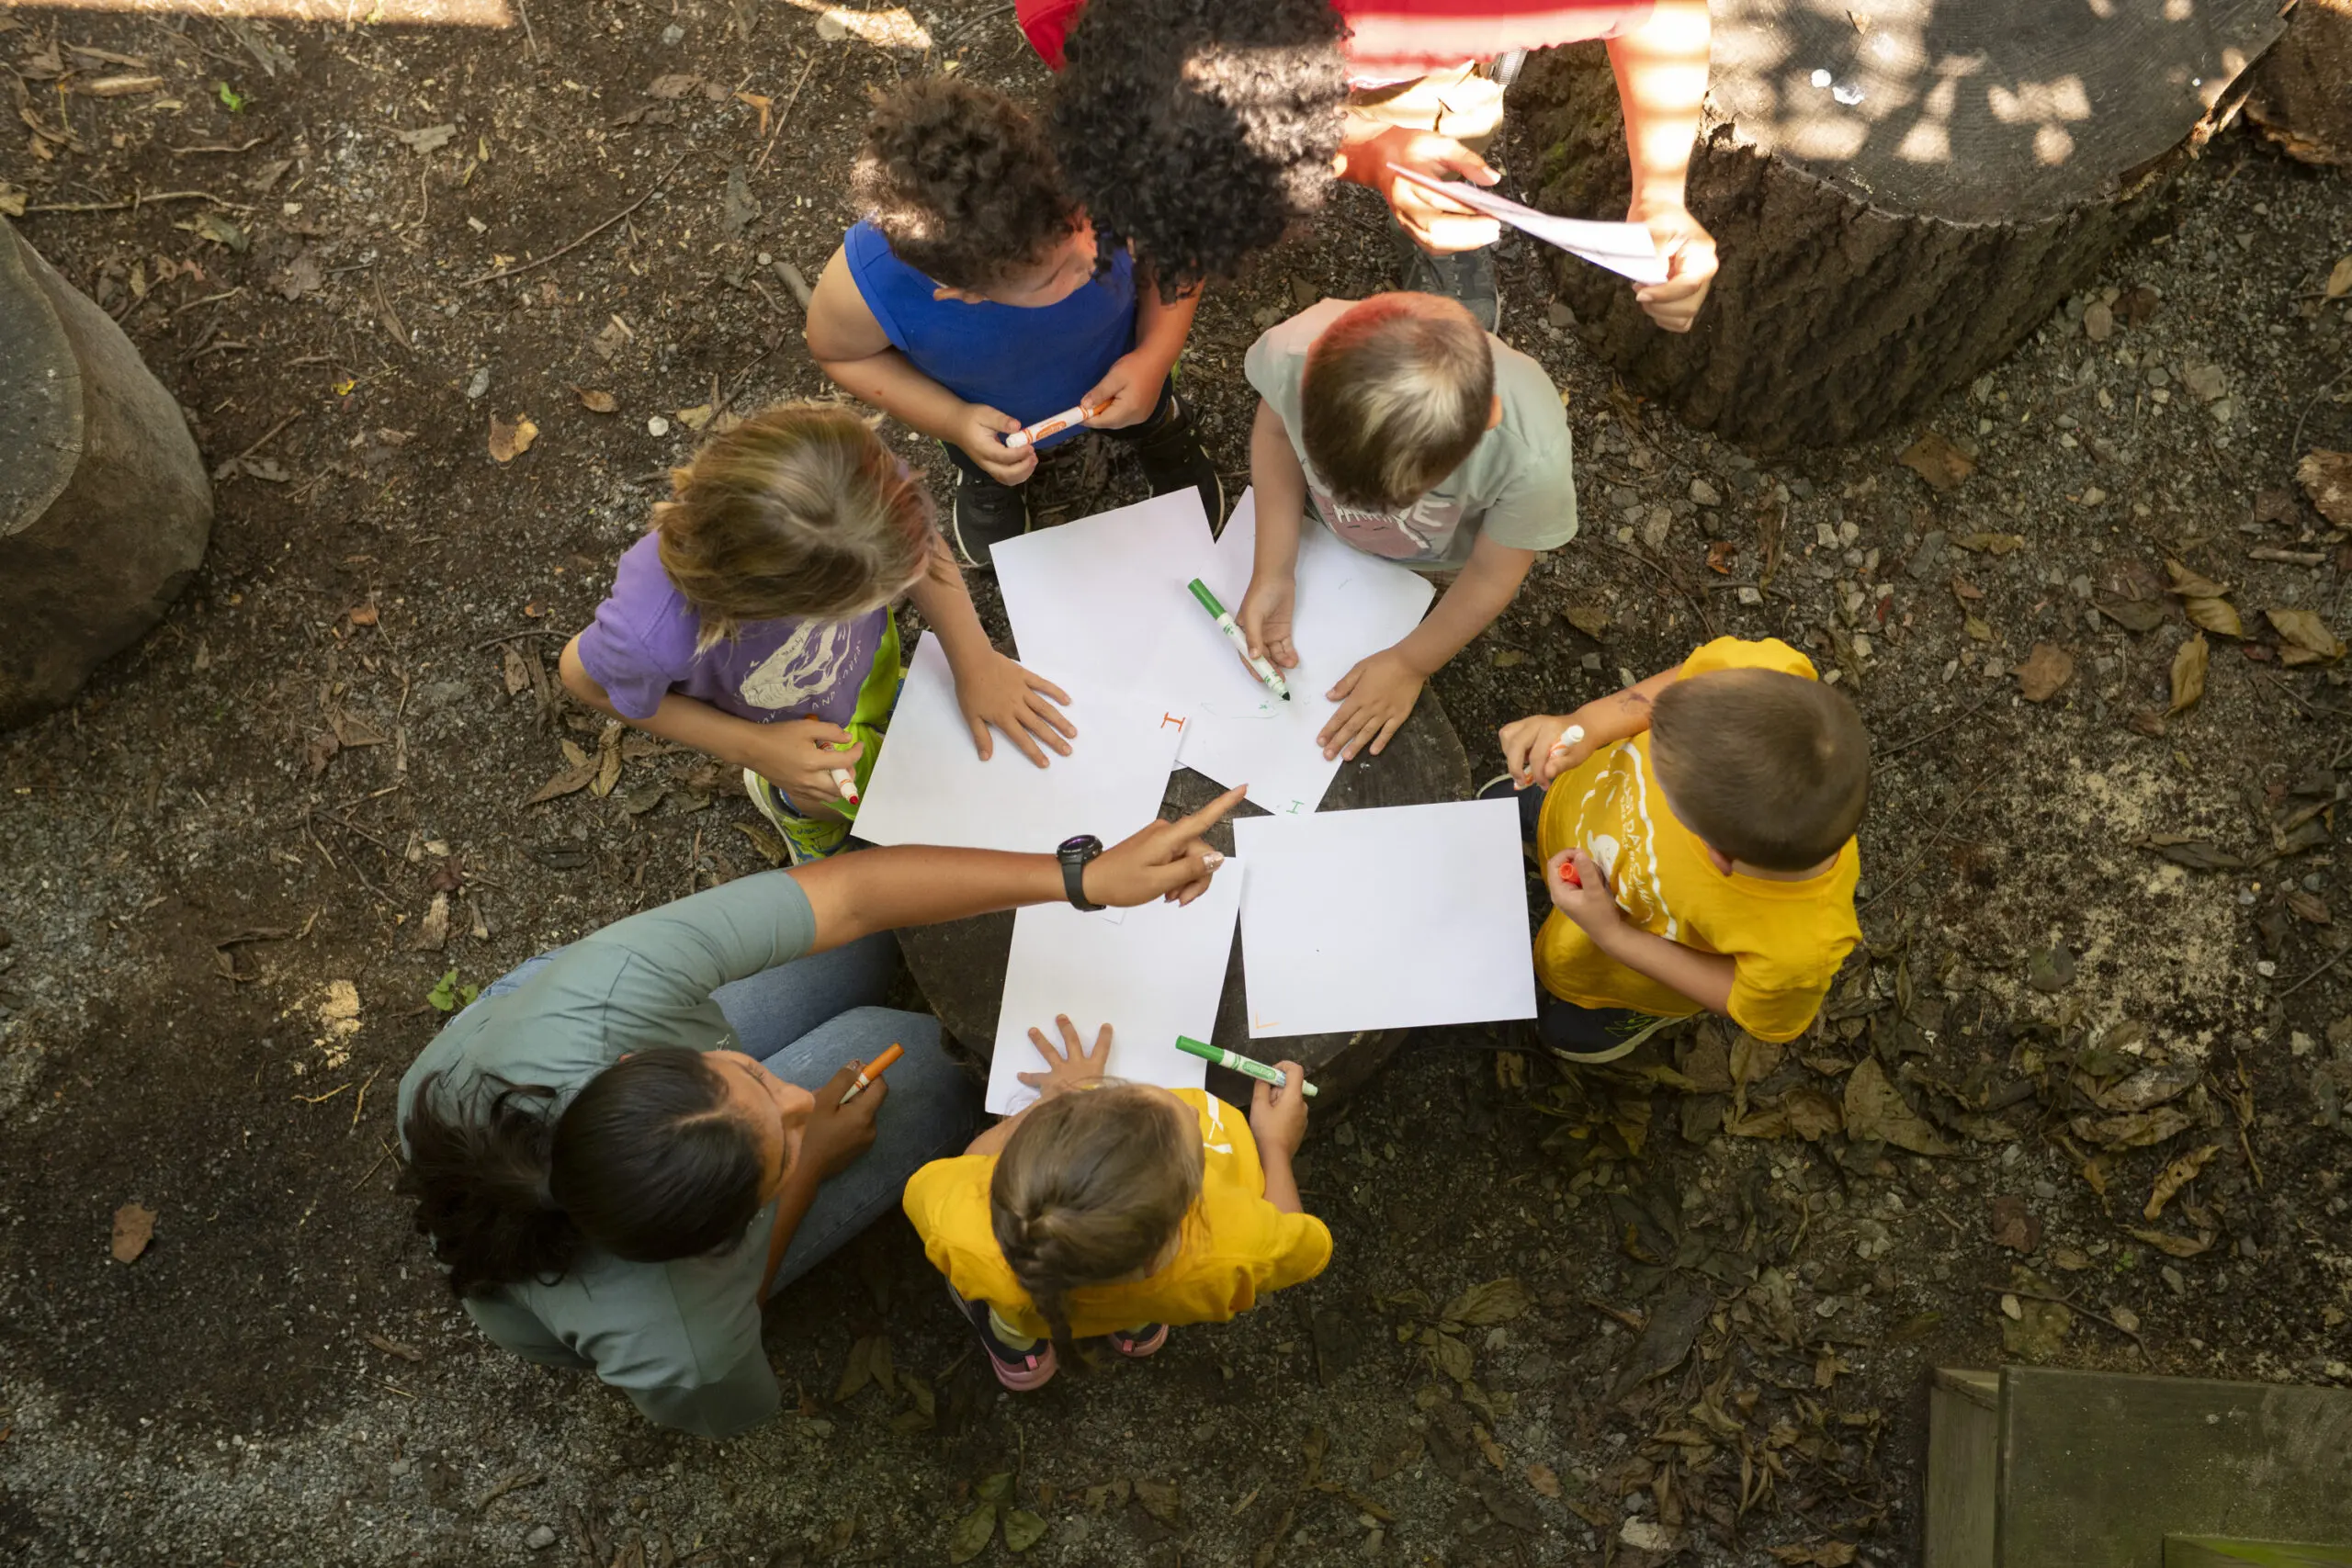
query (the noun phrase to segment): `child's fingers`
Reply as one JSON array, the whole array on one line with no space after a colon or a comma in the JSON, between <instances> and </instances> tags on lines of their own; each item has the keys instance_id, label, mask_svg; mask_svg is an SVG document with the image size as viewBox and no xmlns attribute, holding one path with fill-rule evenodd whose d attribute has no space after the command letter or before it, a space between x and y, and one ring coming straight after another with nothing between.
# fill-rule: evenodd
<instances>
[{"instance_id":1,"label":"child's fingers","mask_svg":"<svg viewBox=\"0 0 2352 1568\"><path fill-rule=\"evenodd\" d=\"M1197 852L1213 852L1199 837L1222 818L1245 797L1249 786L1245 784L1227 790L1199 810L1166 825L1177 837L1193 841L1190 848Z\"/></svg>"},{"instance_id":2,"label":"child's fingers","mask_svg":"<svg viewBox=\"0 0 2352 1568\"><path fill-rule=\"evenodd\" d=\"M985 762L991 759L993 747L989 727L985 720L978 717L967 717L967 725L972 736L978 758Z\"/></svg>"},{"instance_id":3,"label":"child's fingers","mask_svg":"<svg viewBox=\"0 0 2352 1568\"><path fill-rule=\"evenodd\" d=\"M1022 672L1031 691L1043 695L1060 705L1068 705L1072 702L1066 691L1049 680L1023 668ZM1073 736L1076 732L1074 728L1069 728L1065 732Z\"/></svg>"},{"instance_id":4,"label":"child's fingers","mask_svg":"<svg viewBox=\"0 0 2352 1568\"><path fill-rule=\"evenodd\" d=\"M1062 756L1069 756L1071 749L1068 741L1034 709L1023 709L1016 714L1017 722L1023 731L1048 749Z\"/></svg>"},{"instance_id":5,"label":"child's fingers","mask_svg":"<svg viewBox=\"0 0 2352 1568\"><path fill-rule=\"evenodd\" d=\"M1399 728L1407 715L1400 714L1383 723L1369 748L1373 755L1379 755Z\"/></svg>"},{"instance_id":6,"label":"child's fingers","mask_svg":"<svg viewBox=\"0 0 2352 1568\"><path fill-rule=\"evenodd\" d=\"M1016 724L1009 724L1004 727L1004 732L1012 742L1035 766L1042 769L1049 765L1044 752L1026 729Z\"/></svg>"},{"instance_id":7,"label":"child's fingers","mask_svg":"<svg viewBox=\"0 0 2352 1568\"><path fill-rule=\"evenodd\" d=\"M1023 721L1035 729L1042 723L1063 738L1074 738L1078 732L1073 723L1051 702L1046 700L1047 691L1034 687ZM1055 739L1039 731L1040 737L1054 745ZM1067 745L1056 745L1066 755L1069 750Z\"/></svg>"}]
</instances>

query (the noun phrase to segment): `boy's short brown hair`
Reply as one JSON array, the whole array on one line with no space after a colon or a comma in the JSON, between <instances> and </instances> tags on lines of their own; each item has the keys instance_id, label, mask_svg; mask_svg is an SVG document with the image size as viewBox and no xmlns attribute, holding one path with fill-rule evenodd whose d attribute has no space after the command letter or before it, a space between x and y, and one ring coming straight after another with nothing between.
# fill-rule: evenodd
<instances>
[{"instance_id":1,"label":"boy's short brown hair","mask_svg":"<svg viewBox=\"0 0 2352 1568\"><path fill-rule=\"evenodd\" d=\"M1710 671L1671 682L1655 699L1650 732L1652 760L1673 812L1705 843L1726 856L1767 870L1805 871L1838 854L1863 817L1871 771L1867 735L1853 704L1834 687L1786 671L1749 668Z\"/></svg>"},{"instance_id":2,"label":"boy's short brown hair","mask_svg":"<svg viewBox=\"0 0 2352 1568\"><path fill-rule=\"evenodd\" d=\"M1495 394L1495 364L1487 334L1460 303L1432 296L1392 291L1369 298L1340 315L1310 346L1301 381L1301 440L1310 465L1343 504L1392 513L1408 507L1465 461L1487 430Z\"/></svg>"},{"instance_id":3,"label":"boy's short brown hair","mask_svg":"<svg viewBox=\"0 0 2352 1568\"><path fill-rule=\"evenodd\" d=\"M899 260L947 288L980 291L1036 262L1075 230L1081 218L1040 129L1008 96L958 77L931 76L912 80L877 96L851 177L852 196Z\"/></svg>"}]
</instances>

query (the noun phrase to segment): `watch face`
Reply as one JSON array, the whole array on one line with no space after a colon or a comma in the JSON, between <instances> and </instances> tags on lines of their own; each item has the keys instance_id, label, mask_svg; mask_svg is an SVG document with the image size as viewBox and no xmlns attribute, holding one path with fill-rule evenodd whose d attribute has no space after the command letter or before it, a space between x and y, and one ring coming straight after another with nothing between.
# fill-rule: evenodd
<instances>
[{"instance_id":1,"label":"watch face","mask_svg":"<svg viewBox=\"0 0 2352 1568\"><path fill-rule=\"evenodd\" d=\"M1100 851L1101 845L1099 839L1090 834L1080 834L1065 840L1058 846L1057 854L1068 856Z\"/></svg>"}]
</instances>

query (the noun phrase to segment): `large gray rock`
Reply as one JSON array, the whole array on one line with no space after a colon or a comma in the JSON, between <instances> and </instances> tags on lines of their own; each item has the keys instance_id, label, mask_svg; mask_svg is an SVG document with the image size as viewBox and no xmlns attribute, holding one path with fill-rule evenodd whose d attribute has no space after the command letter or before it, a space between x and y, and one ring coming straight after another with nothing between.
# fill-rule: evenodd
<instances>
[{"instance_id":1,"label":"large gray rock","mask_svg":"<svg viewBox=\"0 0 2352 1568\"><path fill-rule=\"evenodd\" d=\"M94 302L64 280L9 225L0 221L0 729L19 725L65 703L96 665L135 640L158 621L203 558L212 515L210 484L179 405L145 366L127 336Z\"/></svg>"},{"instance_id":2,"label":"large gray rock","mask_svg":"<svg viewBox=\"0 0 2352 1568\"><path fill-rule=\"evenodd\" d=\"M991 1053L1010 952L1014 916L1001 912L946 924L902 930L899 938L914 977L947 1032L983 1058ZM1319 807L1327 811L1468 799L1472 787L1467 755L1436 693L1424 689L1414 713L1381 756L1343 764ZM1406 1030L1374 1031L1251 1042L1247 1028L1243 961L1237 931L1212 1043L1262 1060L1295 1059L1303 1065L1318 1089L1317 1110L1328 1110L1363 1085L1404 1041ZM1212 782L1188 769L1172 776L1161 815L1172 818L1202 807L1221 792ZM1226 1100L1246 1104L1250 1085L1239 1076L1211 1068L1208 1087ZM1229 854L1233 848L1230 818L1206 835L1214 846ZM1245 803L1238 815L1258 812Z\"/></svg>"}]
</instances>

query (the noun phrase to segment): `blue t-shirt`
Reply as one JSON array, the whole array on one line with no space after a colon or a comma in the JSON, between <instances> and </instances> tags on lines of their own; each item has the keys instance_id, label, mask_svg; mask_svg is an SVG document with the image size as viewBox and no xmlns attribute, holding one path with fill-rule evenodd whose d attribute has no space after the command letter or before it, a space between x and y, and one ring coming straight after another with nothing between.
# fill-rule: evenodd
<instances>
[{"instance_id":1,"label":"blue t-shirt","mask_svg":"<svg viewBox=\"0 0 2352 1568\"><path fill-rule=\"evenodd\" d=\"M992 407L1026 425L1074 408L1114 362L1135 344L1136 305L1132 260L1123 248L1114 254L1110 267L1061 301L1047 307L1027 308L934 298L935 281L898 259L872 223L861 220L846 235L843 251L852 277L889 343L922 373L967 401ZM1046 447L1077 434L1069 430L1038 444Z\"/></svg>"}]
</instances>

